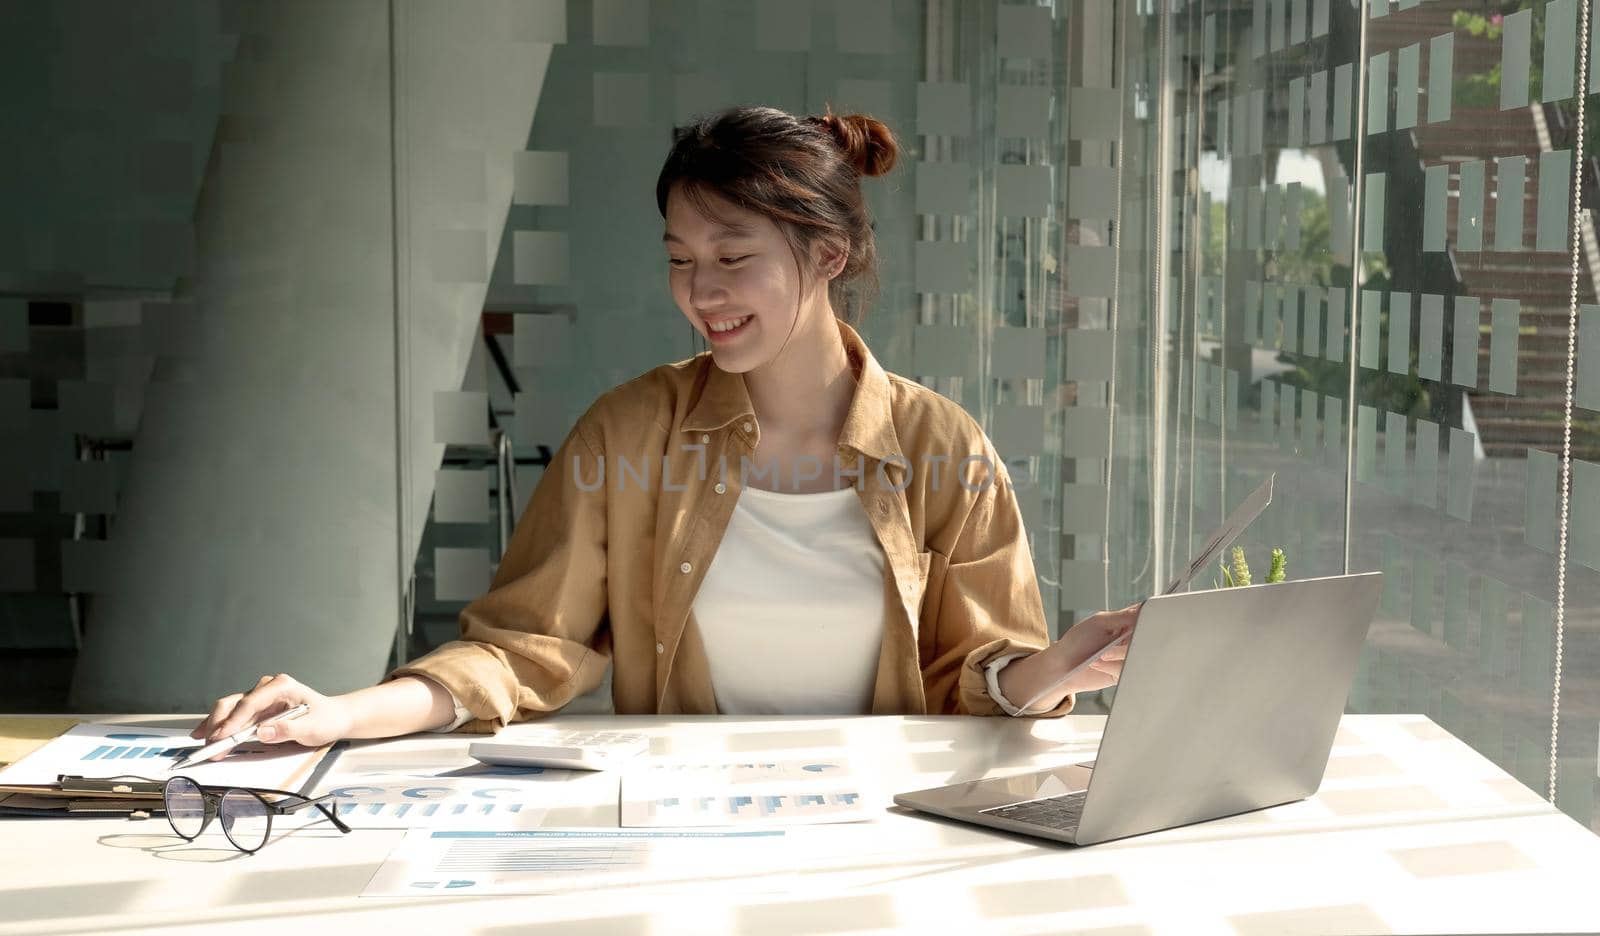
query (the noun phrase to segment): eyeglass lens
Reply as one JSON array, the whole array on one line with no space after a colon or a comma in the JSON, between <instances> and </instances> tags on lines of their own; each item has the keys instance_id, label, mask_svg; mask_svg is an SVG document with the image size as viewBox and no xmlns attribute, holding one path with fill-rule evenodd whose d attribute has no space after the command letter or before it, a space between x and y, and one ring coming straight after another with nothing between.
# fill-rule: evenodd
<instances>
[{"instance_id":1,"label":"eyeglass lens","mask_svg":"<svg viewBox=\"0 0 1600 936\"><path fill-rule=\"evenodd\" d=\"M270 812L259 796L248 791L233 789L224 794L219 807L219 819L228 838L241 850L252 852L262 847L266 842L270 828Z\"/></svg>"},{"instance_id":2,"label":"eyeglass lens","mask_svg":"<svg viewBox=\"0 0 1600 936\"><path fill-rule=\"evenodd\" d=\"M165 788L165 808L172 827L180 836L191 839L199 835L205 823L205 799L197 785L185 778L178 777L170 780Z\"/></svg>"}]
</instances>

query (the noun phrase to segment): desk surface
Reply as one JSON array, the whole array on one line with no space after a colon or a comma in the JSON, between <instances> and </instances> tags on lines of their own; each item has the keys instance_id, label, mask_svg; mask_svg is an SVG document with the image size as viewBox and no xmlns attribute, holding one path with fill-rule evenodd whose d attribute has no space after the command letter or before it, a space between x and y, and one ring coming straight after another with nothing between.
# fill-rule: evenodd
<instances>
[{"instance_id":1,"label":"desk surface","mask_svg":"<svg viewBox=\"0 0 1600 936\"><path fill-rule=\"evenodd\" d=\"M290 833L251 857L201 842L183 847L164 821L0 819L0 934L130 930L285 933L397 931L594 934L685 932L1049 932L1221 934L1600 931L1599 838L1422 716L1345 716L1321 791L1308 801L1078 850L891 809L874 822L872 840L888 857L803 879L794 893L692 900L640 894L376 899L357 897L403 831ZM1092 758L1104 717L1072 716L1055 720L980 718L559 718L571 727L624 726L651 732L657 754L780 753L846 748L858 774L879 779L888 793ZM616 784L585 782L544 820L550 826L615 826ZM193 719L126 717L112 720L149 725L193 725ZM475 736L451 735L438 742L464 746Z\"/></svg>"}]
</instances>

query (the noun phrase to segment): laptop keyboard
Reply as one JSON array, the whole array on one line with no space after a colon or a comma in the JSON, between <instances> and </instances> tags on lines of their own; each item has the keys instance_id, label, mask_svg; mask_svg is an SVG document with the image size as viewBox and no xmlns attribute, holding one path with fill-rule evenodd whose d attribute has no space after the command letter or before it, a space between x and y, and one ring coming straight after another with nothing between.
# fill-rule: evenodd
<instances>
[{"instance_id":1,"label":"laptop keyboard","mask_svg":"<svg viewBox=\"0 0 1600 936\"><path fill-rule=\"evenodd\" d=\"M1067 832L1075 830L1080 820L1086 796L1086 791L1061 795L981 810L984 814Z\"/></svg>"}]
</instances>

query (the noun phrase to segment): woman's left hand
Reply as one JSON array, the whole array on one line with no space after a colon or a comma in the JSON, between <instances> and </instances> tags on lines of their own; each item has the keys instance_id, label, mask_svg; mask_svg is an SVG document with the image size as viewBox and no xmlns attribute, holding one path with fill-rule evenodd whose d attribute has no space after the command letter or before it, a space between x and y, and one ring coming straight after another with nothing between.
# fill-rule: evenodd
<instances>
[{"instance_id":1,"label":"woman's left hand","mask_svg":"<svg viewBox=\"0 0 1600 936\"><path fill-rule=\"evenodd\" d=\"M1128 642L1143 601L1118 610L1098 612L1076 623L1060 638L1041 651L1012 661L999 672L999 688L1003 696L1027 714L1052 711L1070 694L1098 691L1119 682Z\"/></svg>"},{"instance_id":2,"label":"woman's left hand","mask_svg":"<svg viewBox=\"0 0 1600 936\"><path fill-rule=\"evenodd\" d=\"M1114 685L1119 681L1128 643L1142 605L1142 601L1118 610L1100 611L1076 623L1045 651L1055 657L1054 664L1058 672L1066 673L1082 665L1092 655L1114 639L1119 640L1069 681L1065 688L1068 693L1093 692Z\"/></svg>"}]
</instances>

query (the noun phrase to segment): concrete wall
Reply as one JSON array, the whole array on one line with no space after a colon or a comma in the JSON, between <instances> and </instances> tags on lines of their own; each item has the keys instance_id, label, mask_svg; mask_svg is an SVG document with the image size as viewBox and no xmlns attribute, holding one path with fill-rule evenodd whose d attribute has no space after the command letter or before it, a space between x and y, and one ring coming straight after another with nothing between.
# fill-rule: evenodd
<instances>
[{"instance_id":1,"label":"concrete wall","mask_svg":"<svg viewBox=\"0 0 1600 936\"><path fill-rule=\"evenodd\" d=\"M381 0L229 6L220 26L237 50L221 67L219 112L193 211L193 275L176 277L166 298L157 287L140 307L144 321L184 322L184 328L157 328L168 373L157 367L133 435L133 449L112 535L93 559L97 584L71 699L79 710L194 710L268 672L287 671L329 693L372 683L386 668L443 444L435 419L435 393L459 390L489 275L486 248L470 249L501 228L510 198L512 154L524 146L550 45L527 40L529 4L397 2L392 7ZM214 9L189 7L198 25Z\"/></svg>"}]
</instances>

